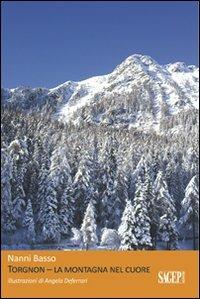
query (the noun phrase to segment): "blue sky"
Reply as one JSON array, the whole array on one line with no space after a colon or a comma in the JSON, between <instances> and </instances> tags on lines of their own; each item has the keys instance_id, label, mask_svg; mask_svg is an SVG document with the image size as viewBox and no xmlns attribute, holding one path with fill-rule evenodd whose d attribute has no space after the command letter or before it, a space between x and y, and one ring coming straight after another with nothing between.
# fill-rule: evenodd
<instances>
[{"instance_id":1,"label":"blue sky","mask_svg":"<svg viewBox=\"0 0 200 299\"><path fill-rule=\"evenodd\" d=\"M38 86L53 87L68 80L78 81L95 75L99 75L111 72L114 67L131 54L137 53L149 55L161 64L179 61L183 61L189 64L198 64L198 1L147 1L129 1L116 1L112 2L106 1L65 1L3 1L2 8L2 87L30 86L34 87Z\"/></svg>"}]
</instances>

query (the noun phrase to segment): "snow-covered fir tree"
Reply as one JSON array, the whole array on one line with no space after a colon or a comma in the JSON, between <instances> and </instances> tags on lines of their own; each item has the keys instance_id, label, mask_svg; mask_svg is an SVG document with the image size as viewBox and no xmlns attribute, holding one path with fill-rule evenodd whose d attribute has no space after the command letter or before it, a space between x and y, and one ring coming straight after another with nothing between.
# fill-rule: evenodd
<instances>
[{"instance_id":1,"label":"snow-covered fir tree","mask_svg":"<svg viewBox=\"0 0 200 299\"><path fill-rule=\"evenodd\" d=\"M27 149L26 144L25 144L17 139L11 142L9 146L9 152L11 157L12 163L12 174L11 185L12 199L14 212L14 216L16 223L17 227L21 225L23 219L22 218L25 207L25 194L23 185L25 173L26 173L27 161Z\"/></svg>"},{"instance_id":2,"label":"snow-covered fir tree","mask_svg":"<svg viewBox=\"0 0 200 299\"><path fill-rule=\"evenodd\" d=\"M92 201L90 201L85 212L85 213L81 227L82 236L83 248L87 250L92 247L96 246L98 242L97 233L96 231L97 227L95 217L94 205L93 205Z\"/></svg>"},{"instance_id":3,"label":"snow-covered fir tree","mask_svg":"<svg viewBox=\"0 0 200 299\"><path fill-rule=\"evenodd\" d=\"M174 202L169 193L167 184L162 171L159 171L155 182L155 188L156 196L155 203L157 211L157 215L160 217L159 226L159 237L160 235L162 241L166 242L167 246L166 250L167 249L177 249L178 240L177 225L177 221L176 210Z\"/></svg>"},{"instance_id":4,"label":"snow-covered fir tree","mask_svg":"<svg viewBox=\"0 0 200 299\"><path fill-rule=\"evenodd\" d=\"M34 152L34 158L37 162L39 164L38 183L37 193L36 198L36 202L38 206L39 211L38 211L36 219L37 229L39 231L41 231L42 226L44 223L45 214L46 198L47 187L49 182L49 178L50 164L51 163L50 158L50 154L47 147L45 149L44 147L44 143L37 145ZM38 139L37 137L37 141L38 143Z\"/></svg>"},{"instance_id":5,"label":"snow-covered fir tree","mask_svg":"<svg viewBox=\"0 0 200 299\"><path fill-rule=\"evenodd\" d=\"M177 220L173 213L168 209L164 215L160 217L160 220L159 233L163 242L166 242L166 249L169 250L173 250L178 249L178 235L177 224Z\"/></svg>"},{"instance_id":6,"label":"snow-covered fir tree","mask_svg":"<svg viewBox=\"0 0 200 299\"><path fill-rule=\"evenodd\" d=\"M35 243L36 235L35 228L34 217L33 213L32 204L30 199L28 199L28 200L24 216L23 221L23 225L26 229L26 238L28 241L28 243L33 244Z\"/></svg>"},{"instance_id":7,"label":"snow-covered fir tree","mask_svg":"<svg viewBox=\"0 0 200 299\"><path fill-rule=\"evenodd\" d=\"M172 198L169 193L168 187L163 173L162 171L159 171L156 179L154 184L155 194L155 203L158 215L160 217L164 215L168 209L173 212L175 216L176 215L176 211L174 202Z\"/></svg>"},{"instance_id":8,"label":"snow-covered fir tree","mask_svg":"<svg viewBox=\"0 0 200 299\"><path fill-rule=\"evenodd\" d=\"M67 159L65 151L61 151L60 155L61 161L58 165L59 168L60 166L59 181L59 186L57 189L58 211L59 220L60 224L60 231L63 236L69 235L72 225L73 227L74 209L75 201L72 195L72 184L71 169Z\"/></svg>"},{"instance_id":9,"label":"snow-covered fir tree","mask_svg":"<svg viewBox=\"0 0 200 299\"><path fill-rule=\"evenodd\" d=\"M194 146L193 144L193 147L189 148L185 157L185 166L188 171L190 175L190 177L192 177L198 173L199 173L199 162L198 151L198 147ZM194 148L196 147L196 149Z\"/></svg>"},{"instance_id":10,"label":"snow-covered fir tree","mask_svg":"<svg viewBox=\"0 0 200 299\"><path fill-rule=\"evenodd\" d=\"M61 234L60 229L60 225L58 213L58 202L56 197L56 193L54 183L54 181L50 179L50 180L47 187L46 202L44 214L44 222L42 228L42 240L45 242L59 242L60 240Z\"/></svg>"},{"instance_id":11,"label":"snow-covered fir tree","mask_svg":"<svg viewBox=\"0 0 200 299\"><path fill-rule=\"evenodd\" d=\"M136 250L138 247L138 242L135 235L135 216L134 212L133 207L130 200L127 200L125 209L124 210L121 221L121 223L118 229L118 233L121 239L121 243L120 248L122 250Z\"/></svg>"},{"instance_id":12,"label":"snow-covered fir tree","mask_svg":"<svg viewBox=\"0 0 200 299\"><path fill-rule=\"evenodd\" d=\"M143 193L147 203L148 214L150 219L150 233L152 242L152 246L155 250L156 246L157 237L159 226L159 219L158 208L156 205L155 198L156 200L154 187L151 174L151 171L148 166L146 166L145 173L145 178L143 188Z\"/></svg>"},{"instance_id":13,"label":"snow-covered fir tree","mask_svg":"<svg viewBox=\"0 0 200 299\"><path fill-rule=\"evenodd\" d=\"M115 224L115 218L113 221L113 215L114 211L113 208L115 204L116 200L116 196L115 191L116 186L115 182L116 178L117 165L115 149L117 145L116 144L115 140L111 138L109 138L105 145L104 150L103 148L102 163L102 178L101 193L100 191L101 197L101 223L102 227L104 227L113 228Z\"/></svg>"},{"instance_id":14,"label":"snow-covered fir tree","mask_svg":"<svg viewBox=\"0 0 200 299\"><path fill-rule=\"evenodd\" d=\"M138 249L142 250L143 249L149 249L152 247L151 230L151 221L149 213L148 201L147 194L145 189L144 182L143 184L139 178L138 180L135 195L133 202L133 209L135 226L134 227L134 235L137 239Z\"/></svg>"},{"instance_id":15,"label":"snow-covered fir tree","mask_svg":"<svg viewBox=\"0 0 200 299\"><path fill-rule=\"evenodd\" d=\"M169 192L174 201L175 207L176 205L177 217L179 218L181 206L181 200L183 199L184 195L185 187L187 184L187 178L186 173L183 167L182 155L180 153L176 153L176 156L170 158L167 165L165 173L166 183L167 183Z\"/></svg>"},{"instance_id":16,"label":"snow-covered fir tree","mask_svg":"<svg viewBox=\"0 0 200 299\"><path fill-rule=\"evenodd\" d=\"M101 231L102 232L101 239L101 246L105 246L109 248L110 249L118 249L121 241L117 231L114 229L103 228Z\"/></svg>"},{"instance_id":17,"label":"snow-covered fir tree","mask_svg":"<svg viewBox=\"0 0 200 299\"><path fill-rule=\"evenodd\" d=\"M37 221L36 221L39 229L39 231L44 223L46 212L46 204L47 186L49 182L48 179L48 174L49 172L45 164L42 163L39 173L38 180L37 201L39 204L39 210L37 216Z\"/></svg>"},{"instance_id":18,"label":"snow-covered fir tree","mask_svg":"<svg viewBox=\"0 0 200 299\"><path fill-rule=\"evenodd\" d=\"M38 213L40 205L40 203L37 199L37 194L34 192L38 190L39 180L39 168L40 168L37 162L33 159L31 159L27 164L26 175L25 173L24 182L24 191L26 198L28 198L33 202L32 207L34 211L34 213Z\"/></svg>"},{"instance_id":19,"label":"snow-covered fir tree","mask_svg":"<svg viewBox=\"0 0 200 299\"><path fill-rule=\"evenodd\" d=\"M73 227L71 230L72 234L72 236L70 240L71 241L73 245L81 247L83 244L82 234L81 230Z\"/></svg>"},{"instance_id":20,"label":"snow-covered fir tree","mask_svg":"<svg viewBox=\"0 0 200 299\"><path fill-rule=\"evenodd\" d=\"M154 182L161 167L160 162L159 155L157 151L156 152L154 148L153 148L151 152L148 153L148 160L147 158L148 162L146 163L148 163L150 179L151 179L153 183Z\"/></svg>"},{"instance_id":21,"label":"snow-covered fir tree","mask_svg":"<svg viewBox=\"0 0 200 299\"><path fill-rule=\"evenodd\" d=\"M71 179L70 168L66 155L66 151L63 147L57 146L52 153L51 157L50 170L49 169L50 176L53 181L54 186L57 200L59 201L62 196L64 188L65 188L66 184L71 184Z\"/></svg>"},{"instance_id":22,"label":"snow-covered fir tree","mask_svg":"<svg viewBox=\"0 0 200 299\"><path fill-rule=\"evenodd\" d=\"M131 181L130 185L131 189L131 195L133 198L136 189L136 185L138 178L142 179L142 181L144 180L145 172L146 162L146 160L143 154L140 158L139 162L137 164L137 166L136 166L131 174Z\"/></svg>"},{"instance_id":23,"label":"snow-covered fir tree","mask_svg":"<svg viewBox=\"0 0 200 299\"><path fill-rule=\"evenodd\" d=\"M92 153L90 152L86 152L84 156L80 162L77 173L76 174L74 179L72 189L73 187L73 197L77 208L75 214L75 218L77 222L78 225L80 225L82 221L85 210L90 200L94 200L95 194L95 182L93 169L94 165L93 162L94 162Z\"/></svg>"},{"instance_id":24,"label":"snow-covered fir tree","mask_svg":"<svg viewBox=\"0 0 200 299\"><path fill-rule=\"evenodd\" d=\"M198 233L199 213L199 180L198 175L194 175L196 176L193 176L188 185L185 191L185 196L181 203L182 208L181 212L182 216L180 220L180 222L181 226L185 226L189 231L192 231L193 245L193 247L194 251L197 247L196 242L196 237Z\"/></svg>"},{"instance_id":25,"label":"snow-covered fir tree","mask_svg":"<svg viewBox=\"0 0 200 299\"><path fill-rule=\"evenodd\" d=\"M73 197L72 194L73 193L70 187L71 185L71 181L70 183L68 179L68 182L65 183L69 184L66 186L60 201L60 206L58 216L59 214L60 229L61 235L65 236L69 236L70 232L74 222L75 202Z\"/></svg>"},{"instance_id":26,"label":"snow-covered fir tree","mask_svg":"<svg viewBox=\"0 0 200 299\"><path fill-rule=\"evenodd\" d=\"M110 225L111 227L116 228L119 226L121 217L122 217L122 213L125 206L125 201L127 197L128 199L128 189L127 178L123 170L118 167L115 178L113 188L113 197L114 197L112 209L113 213L110 216L110 221L109 219Z\"/></svg>"},{"instance_id":27,"label":"snow-covered fir tree","mask_svg":"<svg viewBox=\"0 0 200 299\"><path fill-rule=\"evenodd\" d=\"M11 159L9 154L7 150L3 147L1 150L1 225L2 231L6 233L15 231L16 229L15 225L14 212L12 200L11 187L12 167Z\"/></svg>"}]
</instances>

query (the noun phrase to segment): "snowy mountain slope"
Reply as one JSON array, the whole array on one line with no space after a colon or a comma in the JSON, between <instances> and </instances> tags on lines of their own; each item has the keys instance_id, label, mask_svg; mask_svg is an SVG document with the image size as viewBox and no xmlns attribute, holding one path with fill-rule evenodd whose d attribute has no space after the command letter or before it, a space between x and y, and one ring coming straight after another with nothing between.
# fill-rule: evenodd
<instances>
[{"instance_id":1,"label":"snowy mountain slope","mask_svg":"<svg viewBox=\"0 0 200 299\"><path fill-rule=\"evenodd\" d=\"M114 69L112 73L106 75L93 77L79 82L75 82L69 81L54 88L50 89L38 88L34 89L26 88L19 88L7 90L3 89L2 95L4 103L21 103L22 108L29 108L35 105L40 106L47 102L54 106L56 115L59 120L76 124L89 123L104 124L118 126L122 125L130 128L134 127L159 129L160 122L163 117L176 114L187 109L198 109L198 93L199 69L194 66L188 66L183 63L179 62L161 66L150 57L136 54L129 57Z\"/></svg>"}]
</instances>

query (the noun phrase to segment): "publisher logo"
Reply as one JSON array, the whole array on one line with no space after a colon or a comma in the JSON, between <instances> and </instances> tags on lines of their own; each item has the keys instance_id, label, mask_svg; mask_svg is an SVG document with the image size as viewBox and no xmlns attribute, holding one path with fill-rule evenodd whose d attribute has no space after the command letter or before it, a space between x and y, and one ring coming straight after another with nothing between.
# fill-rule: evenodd
<instances>
[{"instance_id":1,"label":"publisher logo","mask_svg":"<svg viewBox=\"0 0 200 299\"><path fill-rule=\"evenodd\" d=\"M185 271L159 271L158 274L158 283L161 284L184 284L185 282Z\"/></svg>"}]
</instances>

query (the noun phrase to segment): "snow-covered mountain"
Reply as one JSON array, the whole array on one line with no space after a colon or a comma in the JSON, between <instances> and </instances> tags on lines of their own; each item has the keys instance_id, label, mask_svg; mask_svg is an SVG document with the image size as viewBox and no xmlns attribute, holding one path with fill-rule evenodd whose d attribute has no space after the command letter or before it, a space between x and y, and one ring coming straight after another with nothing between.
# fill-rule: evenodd
<instances>
[{"instance_id":1,"label":"snow-covered mountain","mask_svg":"<svg viewBox=\"0 0 200 299\"><path fill-rule=\"evenodd\" d=\"M33 89L20 87L13 89L2 89L2 95L3 103L19 105L27 110L36 106L41 106L48 102L54 107L54 114L59 120L76 124L89 123L104 124L116 126L124 126L130 128L134 127L159 129L160 121L165 117L190 109L198 109L199 98L198 97L199 70L195 65L188 66L182 62L178 62L165 65L160 65L150 57L136 54L129 57L114 69L114 71L106 75L93 77L79 82L68 81L52 89L38 88Z\"/></svg>"},{"instance_id":2,"label":"snow-covered mountain","mask_svg":"<svg viewBox=\"0 0 200 299\"><path fill-rule=\"evenodd\" d=\"M148 56L133 55L116 67L112 73L78 82L69 81L53 89L20 87L13 89L2 89L2 123L1 127L2 147L2 191L2 243L5 249L50 249L59 248L78 249L82 248L89 249L101 248L125 250L154 250L159 249L172 250L184 248L198 249L199 159L198 87L198 68L194 66L187 66L183 63L177 63L161 66Z\"/></svg>"}]
</instances>

